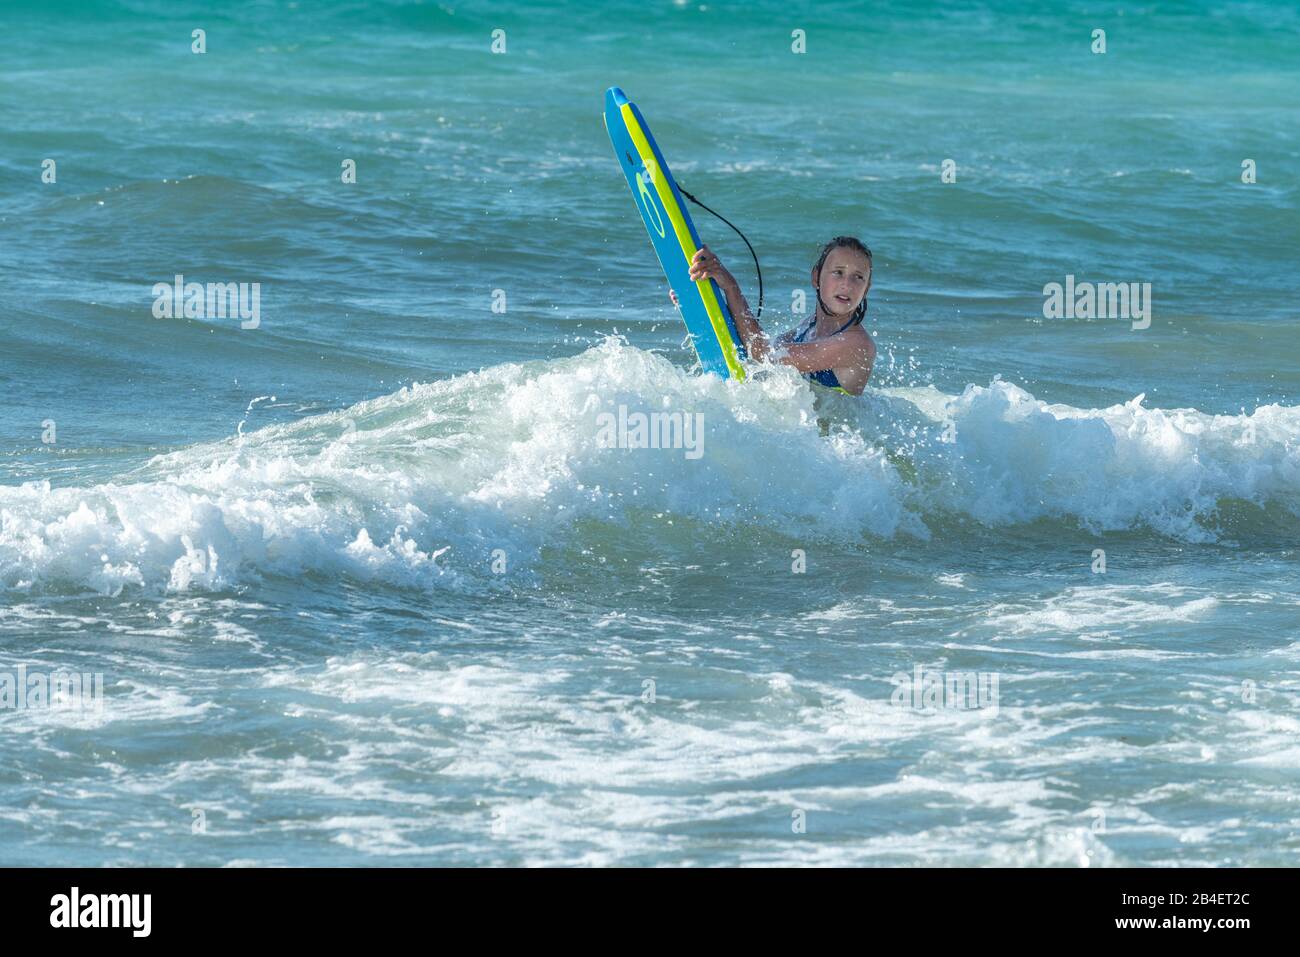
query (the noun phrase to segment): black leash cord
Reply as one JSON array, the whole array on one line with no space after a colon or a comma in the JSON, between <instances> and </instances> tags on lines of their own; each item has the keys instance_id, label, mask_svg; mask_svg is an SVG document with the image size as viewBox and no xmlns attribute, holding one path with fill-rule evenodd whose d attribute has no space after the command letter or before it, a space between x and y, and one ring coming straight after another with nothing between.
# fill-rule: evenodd
<instances>
[{"instance_id":1,"label":"black leash cord","mask_svg":"<svg viewBox=\"0 0 1300 957\"><path fill-rule=\"evenodd\" d=\"M756 320L761 316L764 300L762 275L757 255L743 232L728 220L698 200L678 183L678 189L687 199L704 209L725 223L737 233L746 244L754 260L757 275L758 289L758 309L754 317Z\"/></svg>"}]
</instances>

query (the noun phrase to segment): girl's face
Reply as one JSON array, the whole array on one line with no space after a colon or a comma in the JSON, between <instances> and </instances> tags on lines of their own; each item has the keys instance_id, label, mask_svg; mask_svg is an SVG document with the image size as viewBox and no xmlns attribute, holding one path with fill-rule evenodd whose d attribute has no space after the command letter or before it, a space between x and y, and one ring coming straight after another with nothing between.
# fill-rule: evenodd
<instances>
[{"instance_id":1,"label":"girl's face","mask_svg":"<svg viewBox=\"0 0 1300 957\"><path fill-rule=\"evenodd\" d=\"M814 272L812 278L826 307L835 315L849 315L857 308L869 289L871 278L871 262L866 256L850 248L838 246L829 253L821 268L820 277Z\"/></svg>"}]
</instances>

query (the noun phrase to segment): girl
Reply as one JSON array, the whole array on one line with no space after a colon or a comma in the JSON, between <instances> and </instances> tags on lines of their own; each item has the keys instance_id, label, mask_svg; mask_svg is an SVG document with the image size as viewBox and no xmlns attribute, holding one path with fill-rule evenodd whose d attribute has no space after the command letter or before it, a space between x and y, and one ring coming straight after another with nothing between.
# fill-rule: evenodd
<instances>
[{"instance_id":1,"label":"girl","mask_svg":"<svg viewBox=\"0 0 1300 957\"><path fill-rule=\"evenodd\" d=\"M838 236L825 245L810 273L818 304L814 316L797 328L778 337L774 348L752 314L735 278L705 244L697 251L690 264L690 278L695 281L713 278L726 295L728 306L749 357L761 361L770 356L775 362L792 366L811 380L852 395L861 395L869 379L876 354L874 342L861 324L867 309L867 293L871 285L872 259L870 250L855 237ZM669 290L674 306L678 301L675 291Z\"/></svg>"}]
</instances>

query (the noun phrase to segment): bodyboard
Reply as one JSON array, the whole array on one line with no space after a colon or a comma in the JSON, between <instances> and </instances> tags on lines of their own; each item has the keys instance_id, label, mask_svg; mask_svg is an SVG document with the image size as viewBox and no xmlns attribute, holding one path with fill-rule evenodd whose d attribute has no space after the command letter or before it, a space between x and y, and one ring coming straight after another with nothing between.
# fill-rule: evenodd
<instances>
[{"instance_id":1,"label":"bodyboard","mask_svg":"<svg viewBox=\"0 0 1300 957\"><path fill-rule=\"evenodd\" d=\"M679 308L704 371L743 380L746 376L740 361L745 352L722 293L713 279L693 283L689 276L689 263L699 248L699 238L676 183L639 109L615 86L606 92L604 119L608 135L649 234L650 239L671 289L677 293Z\"/></svg>"}]
</instances>

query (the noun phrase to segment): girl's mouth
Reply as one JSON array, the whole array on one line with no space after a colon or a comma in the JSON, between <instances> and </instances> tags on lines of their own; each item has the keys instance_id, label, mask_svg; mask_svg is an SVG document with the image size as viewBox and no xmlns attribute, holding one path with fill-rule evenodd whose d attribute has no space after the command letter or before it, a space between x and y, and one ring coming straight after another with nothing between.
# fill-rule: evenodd
<instances>
[{"instance_id":1,"label":"girl's mouth","mask_svg":"<svg viewBox=\"0 0 1300 957\"><path fill-rule=\"evenodd\" d=\"M837 301L843 304L848 304L850 300L847 297L838 295L834 297Z\"/></svg>"}]
</instances>

